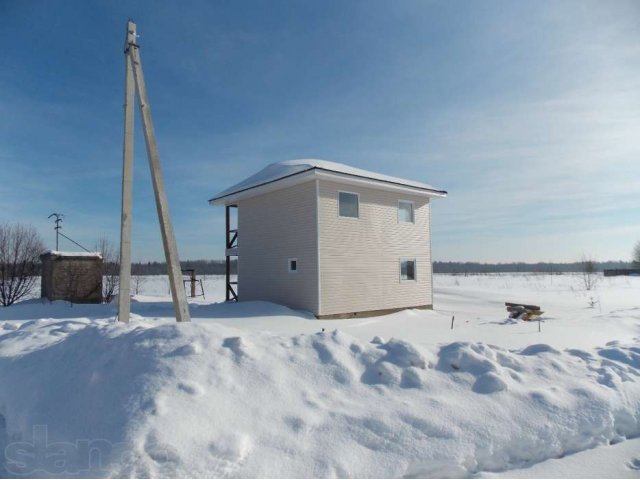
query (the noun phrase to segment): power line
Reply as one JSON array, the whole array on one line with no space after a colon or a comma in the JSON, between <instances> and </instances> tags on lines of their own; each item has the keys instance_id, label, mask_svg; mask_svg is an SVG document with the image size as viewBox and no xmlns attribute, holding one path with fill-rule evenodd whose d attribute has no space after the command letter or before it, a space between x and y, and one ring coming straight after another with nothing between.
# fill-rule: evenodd
<instances>
[{"instance_id":1,"label":"power line","mask_svg":"<svg viewBox=\"0 0 640 480\"><path fill-rule=\"evenodd\" d=\"M60 231L62 227L61 223L65 215L61 213L55 213L55 212L48 216L48 218L56 217L54 221L55 225L54 229L56 232L56 251L60 250L59 249L59 236L61 236L84 250L87 252L91 253L91 251L85 247L69 237L62 233Z\"/></svg>"},{"instance_id":2,"label":"power line","mask_svg":"<svg viewBox=\"0 0 640 480\"><path fill-rule=\"evenodd\" d=\"M61 233L58 234L60 235L71 242L78 246L87 252L92 253L91 251L80 244L67 236Z\"/></svg>"}]
</instances>

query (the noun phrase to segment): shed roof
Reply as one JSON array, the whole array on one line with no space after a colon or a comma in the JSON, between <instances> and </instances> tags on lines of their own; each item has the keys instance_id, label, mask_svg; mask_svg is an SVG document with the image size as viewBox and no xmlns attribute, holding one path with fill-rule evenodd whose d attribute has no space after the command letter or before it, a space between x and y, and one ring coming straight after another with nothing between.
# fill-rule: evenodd
<instances>
[{"instance_id":1,"label":"shed roof","mask_svg":"<svg viewBox=\"0 0 640 480\"><path fill-rule=\"evenodd\" d=\"M44 256L65 257L74 258L84 257L87 258L97 258L101 259L103 255L99 252L74 252L62 251L50 250L41 255Z\"/></svg>"},{"instance_id":2,"label":"shed roof","mask_svg":"<svg viewBox=\"0 0 640 480\"><path fill-rule=\"evenodd\" d=\"M425 183L400 178L381 174L330 161L317 159L298 159L272 163L255 174L236 184L227 189L220 192L213 197L210 202L217 202L229 197L303 174L318 171L356 179L365 180L375 183L408 187L435 196L446 196L447 192L436 188Z\"/></svg>"}]
</instances>

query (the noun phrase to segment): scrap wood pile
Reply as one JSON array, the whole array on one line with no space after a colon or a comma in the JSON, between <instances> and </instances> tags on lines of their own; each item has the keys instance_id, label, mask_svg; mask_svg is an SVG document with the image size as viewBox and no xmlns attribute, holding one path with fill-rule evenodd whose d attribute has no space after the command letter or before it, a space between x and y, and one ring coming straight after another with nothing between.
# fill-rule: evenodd
<instances>
[{"instance_id":1,"label":"scrap wood pile","mask_svg":"<svg viewBox=\"0 0 640 480\"><path fill-rule=\"evenodd\" d=\"M541 316L544 312L540 308L539 306L533 305L521 304L505 302L506 307L509 314L509 318L515 319L519 319L527 321L534 320Z\"/></svg>"}]
</instances>

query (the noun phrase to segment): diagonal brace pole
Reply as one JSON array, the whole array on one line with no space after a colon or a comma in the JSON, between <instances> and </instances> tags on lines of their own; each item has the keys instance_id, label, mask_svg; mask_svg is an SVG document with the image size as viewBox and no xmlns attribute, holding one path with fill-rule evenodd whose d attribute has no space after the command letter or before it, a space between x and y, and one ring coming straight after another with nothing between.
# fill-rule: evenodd
<instances>
[{"instance_id":1,"label":"diagonal brace pole","mask_svg":"<svg viewBox=\"0 0 640 480\"><path fill-rule=\"evenodd\" d=\"M160 163L153 123L143 74L139 49L134 41L128 44L127 54L130 58L133 68L133 73L142 121L149 165L151 173L156 205L161 231L165 256L168 269L169 280L177 322L190 322L190 316L184 288L176 241L170 215ZM135 33L135 24L131 23Z\"/></svg>"}]
</instances>

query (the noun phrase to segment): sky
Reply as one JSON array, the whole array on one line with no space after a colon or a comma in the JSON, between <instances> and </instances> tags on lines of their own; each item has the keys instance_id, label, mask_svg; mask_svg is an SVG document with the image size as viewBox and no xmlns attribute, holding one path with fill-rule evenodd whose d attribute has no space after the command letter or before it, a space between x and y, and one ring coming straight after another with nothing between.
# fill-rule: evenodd
<instances>
[{"instance_id":1,"label":"sky","mask_svg":"<svg viewBox=\"0 0 640 480\"><path fill-rule=\"evenodd\" d=\"M50 248L56 247L50 212L64 212L63 232L91 249L103 237L119 243L123 121L124 60L123 47L127 17L137 22L141 55L176 237L182 259L221 259L224 253L224 210L206 203L215 194L273 162L297 158L320 158L423 182L449 191L449 197L432 202L433 259L443 261L575 261L585 254L599 260L630 259L633 246L640 238L640 2L634 1L311 1L238 1L0 0L0 222L34 224ZM139 115L136 110L133 258L141 262L164 259ZM63 241L60 249L76 249Z\"/></svg>"}]
</instances>

